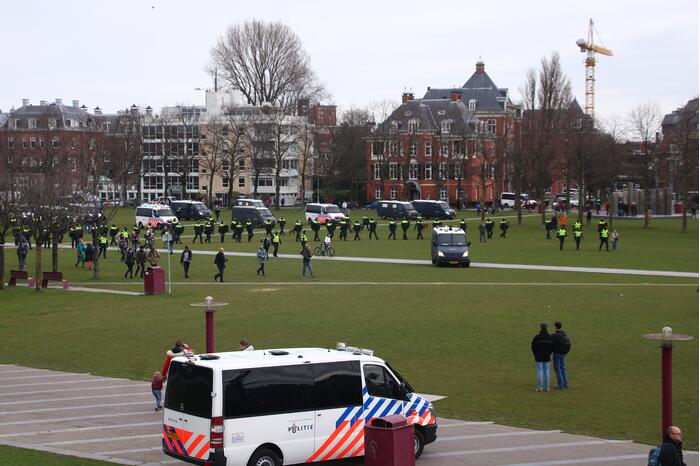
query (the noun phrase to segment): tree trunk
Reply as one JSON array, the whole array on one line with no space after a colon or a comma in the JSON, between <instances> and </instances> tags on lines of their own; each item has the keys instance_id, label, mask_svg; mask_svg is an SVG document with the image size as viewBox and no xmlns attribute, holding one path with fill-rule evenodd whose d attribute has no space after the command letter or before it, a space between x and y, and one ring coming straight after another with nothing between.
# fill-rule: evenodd
<instances>
[{"instance_id":1,"label":"tree trunk","mask_svg":"<svg viewBox=\"0 0 700 466\"><path fill-rule=\"evenodd\" d=\"M213 179L214 178L213 173L210 173L209 177L208 196L208 205L211 206L213 205L212 202ZM229 180L229 184L231 187L232 181L233 180Z\"/></svg>"},{"instance_id":2,"label":"tree trunk","mask_svg":"<svg viewBox=\"0 0 700 466\"><path fill-rule=\"evenodd\" d=\"M42 270L42 255L41 242L36 240L35 251L36 258L35 261L35 274L36 278L35 283L35 292L41 292ZM34 237L38 239L38 234Z\"/></svg>"},{"instance_id":3,"label":"tree trunk","mask_svg":"<svg viewBox=\"0 0 700 466\"><path fill-rule=\"evenodd\" d=\"M306 191L305 186L306 177L303 171L302 170L301 177L301 201L302 203L305 202L305 195Z\"/></svg>"},{"instance_id":4,"label":"tree trunk","mask_svg":"<svg viewBox=\"0 0 700 466\"><path fill-rule=\"evenodd\" d=\"M228 207L232 209L233 203L233 199L234 167L234 162L232 159L231 162L229 172L229 178L228 199Z\"/></svg>"},{"instance_id":5,"label":"tree trunk","mask_svg":"<svg viewBox=\"0 0 700 466\"><path fill-rule=\"evenodd\" d=\"M648 213L650 209L651 205L651 192L649 189L645 189L644 192L644 228L648 228L650 224L650 216Z\"/></svg>"},{"instance_id":6,"label":"tree trunk","mask_svg":"<svg viewBox=\"0 0 700 466\"><path fill-rule=\"evenodd\" d=\"M93 225L92 233L93 255L93 279L99 279L99 256L98 237L99 239L98 232L98 225Z\"/></svg>"},{"instance_id":7,"label":"tree trunk","mask_svg":"<svg viewBox=\"0 0 700 466\"><path fill-rule=\"evenodd\" d=\"M5 259L4 236L1 236L0 239L0 289L3 289L4 285L4 269L5 263L4 265Z\"/></svg>"},{"instance_id":8,"label":"tree trunk","mask_svg":"<svg viewBox=\"0 0 700 466\"><path fill-rule=\"evenodd\" d=\"M53 233L52 236L52 271L54 272L58 272L58 233Z\"/></svg>"}]
</instances>

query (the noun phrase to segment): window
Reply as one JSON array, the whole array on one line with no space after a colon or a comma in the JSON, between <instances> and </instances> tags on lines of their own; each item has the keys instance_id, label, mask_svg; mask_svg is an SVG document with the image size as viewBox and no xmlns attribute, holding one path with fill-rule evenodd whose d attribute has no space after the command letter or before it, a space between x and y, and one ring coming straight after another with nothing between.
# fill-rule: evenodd
<instances>
[{"instance_id":1,"label":"window","mask_svg":"<svg viewBox=\"0 0 700 466\"><path fill-rule=\"evenodd\" d=\"M416 156L417 154L417 144L416 142L412 142L410 146L409 153L410 156Z\"/></svg>"},{"instance_id":2,"label":"window","mask_svg":"<svg viewBox=\"0 0 700 466\"><path fill-rule=\"evenodd\" d=\"M110 126L110 122L103 122L102 125L102 130L108 132L109 132Z\"/></svg>"},{"instance_id":3,"label":"window","mask_svg":"<svg viewBox=\"0 0 700 466\"><path fill-rule=\"evenodd\" d=\"M28 119L28 128L30 129L34 129L37 127L37 123L36 119Z\"/></svg>"},{"instance_id":4,"label":"window","mask_svg":"<svg viewBox=\"0 0 700 466\"><path fill-rule=\"evenodd\" d=\"M390 191L390 199L394 200L395 198L396 200L397 193L397 189L396 187L392 187Z\"/></svg>"},{"instance_id":5,"label":"window","mask_svg":"<svg viewBox=\"0 0 700 466\"><path fill-rule=\"evenodd\" d=\"M439 179L444 180L445 180L447 175L446 162L441 162L439 165Z\"/></svg>"},{"instance_id":6,"label":"window","mask_svg":"<svg viewBox=\"0 0 700 466\"><path fill-rule=\"evenodd\" d=\"M221 169L224 172L229 172L230 170L230 163L227 159L227 161L223 161Z\"/></svg>"},{"instance_id":7,"label":"window","mask_svg":"<svg viewBox=\"0 0 700 466\"><path fill-rule=\"evenodd\" d=\"M449 148L447 143L441 143L440 148L440 155L443 156L448 156L449 154Z\"/></svg>"},{"instance_id":8,"label":"window","mask_svg":"<svg viewBox=\"0 0 700 466\"><path fill-rule=\"evenodd\" d=\"M273 186L273 179L271 178L259 178L258 181L258 186L261 187L269 187Z\"/></svg>"},{"instance_id":9,"label":"window","mask_svg":"<svg viewBox=\"0 0 700 466\"><path fill-rule=\"evenodd\" d=\"M496 120L494 119L488 119L486 123L486 127L487 133L491 134L495 134L496 132Z\"/></svg>"},{"instance_id":10,"label":"window","mask_svg":"<svg viewBox=\"0 0 700 466\"><path fill-rule=\"evenodd\" d=\"M13 138L9 138L8 141L8 148L10 149L14 149L14 140Z\"/></svg>"},{"instance_id":11,"label":"window","mask_svg":"<svg viewBox=\"0 0 700 466\"><path fill-rule=\"evenodd\" d=\"M425 155L428 156L432 156L432 143L430 142L426 142L425 145Z\"/></svg>"},{"instance_id":12,"label":"window","mask_svg":"<svg viewBox=\"0 0 700 466\"><path fill-rule=\"evenodd\" d=\"M28 142L24 137L22 140L22 148L25 149L28 147Z\"/></svg>"},{"instance_id":13,"label":"window","mask_svg":"<svg viewBox=\"0 0 700 466\"><path fill-rule=\"evenodd\" d=\"M391 162L390 164L389 162L389 179L393 180L398 179L398 174L397 165L395 162Z\"/></svg>"},{"instance_id":14,"label":"window","mask_svg":"<svg viewBox=\"0 0 700 466\"><path fill-rule=\"evenodd\" d=\"M241 169L245 169L245 160L244 158L240 158L238 162L239 168Z\"/></svg>"},{"instance_id":15,"label":"window","mask_svg":"<svg viewBox=\"0 0 700 466\"><path fill-rule=\"evenodd\" d=\"M230 418L267 415L289 412L314 411L314 373L312 364L300 365L223 371L223 413L225 418ZM211 405L211 396L207 397Z\"/></svg>"},{"instance_id":16,"label":"window","mask_svg":"<svg viewBox=\"0 0 700 466\"><path fill-rule=\"evenodd\" d=\"M59 145L59 141L58 138L53 138L52 141L52 148L54 149L58 149Z\"/></svg>"},{"instance_id":17,"label":"window","mask_svg":"<svg viewBox=\"0 0 700 466\"><path fill-rule=\"evenodd\" d=\"M444 187L440 189L440 199L445 201L448 200L448 192L447 188Z\"/></svg>"},{"instance_id":18,"label":"window","mask_svg":"<svg viewBox=\"0 0 700 466\"><path fill-rule=\"evenodd\" d=\"M442 120L441 123L441 132L444 133L449 133L451 129L452 120Z\"/></svg>"},{"instance_id":19,"label":"window","mask_svg":"<svg viewBox=\"0 0 700 466\"><path fill-rule=\"evenodd\" d=\"M43 149L44 147L45 149L45 141L42 139L40 139L39 142L39 147Z\"/></svg>"},{"instance_id":20,"label":"window","mask_svg":"<svg viewBox=\"0 0 700 466\"><path fill-rule=\"evenodd\" d=\"M327 409L362 405L363 401L362 396L362 387L360 375L360 367L359 362L353 361L346 362L338 362L318 364L313 364L315 392L315 409Z\"/></svg>"},{"instance_id":21,"label":"window","mask_svg":"<svg viewBox=\"0 0 700 466\"><path fill-rule=\"evenodd\" d=\"M373 179L376 180L377 180L381 179L381 164L377 162L374 162L373 165Z\"/></svg>"},{"instance_id":22,"label":"window","mask_svg":"<svg viewBox=\"0 0 700 466\"><path fill-rule=\"evenodd\" d=\"M384 143L382 142L373 142L371 146L372 150L372 154L373 156L382 155L384 152Z\"/></svg>"},{"instance_id":23,"label":"window","mask_svg":"<svg viewBox=\"0 0 700 466\"><path fill-rule=\"evenodd\" d=\"M411 119L408 123L408 131L412 133L418 131L419 125L419 121L415 119Z\"/></svg>"},{"instance_id":24,"label":"window","mask_svg":"<svg viewBox=\"0 0 700 466\"><path fill-rule=\"evenodd\" d=\"M229 188L230 182L229 178L228 177L224 177L223 179L222 177L222 187L225 188Z\"/></svg>"},{"instance_id":25,"label":"window","mask_svg":"<svg viewBox=\"0 0 700 466\"><path fill-rule=\"evenodd\" d=\"M30 141L30 148L32 149L36 148L36 138L31 138Z\"/></svg>"},{"instance_id":26,"label":"window","mask_svg":"<svg viewBox=\"0 0 700 466\"><path fill-rule=\"evenodd\" d=\"M239 188L244 188L245 186L245 177L238 177L238 184Z\"/></svg>"},{"instance_id":27,"label":"window","mask_svg":"<svg viewBox=\"0 0 700 466\"><path fill-rule=\"evenodd\" d=\"M392 156L397 155L398 151L398 142L394 141L391 141L390 144L390 153Z\"/></svg>"},{"instance_id":28,"label":"window","mask_svg":"<svg viewBox=\"0 0 700 466\"><path fill-rule=\"evenodd\" d=\"M55 130L56 129L58 124L58 120L56 119L49 119L48 122L48 129L53 130Z\"/></svg>"},{"instance_id":29,"label":"window","mask_svg":"<svg viewBox=\"0 0 700 466\"><path fill-rule=\"evenodd\" d=\"M94 138L90 138L89 141L89 148L91 149L95 149L96 145L96 142Z\"/></svg>"},{"instance_id":30,"label":"window","mask_svg":"<svg viewBox=\"0 0 700 466\"><path fill-rule=\"evenodd\" d=\"M397 399L398 400L404 400L405 398L402 393L400 385L389 371L381 366L367 364L363 366L364 377L368 395L377 397Z\"/></svg>"},{"instance_id":31,"label":"window","mask_svg":"<svg viewBox=\"0 0 700 466\"><path fill-rule=\"evenodd\" d=\"M381 187L377 187L375 190L375 199L380 200L382 197L382 191Z\"/></svg>"},{"instance_id":32,"label":"window","mask_svg":"<svg viewBox=\"0 0 700 466\"><path fill-rule=\"evenodd\" d=\"M472 111L476 110L477 100L475 99L470 99L468 103L468 108L471 112Z\"/></svg>"},{"instance_id":33,"label":"window","mask_svg":"<svg viewBox=\"0 0 700 466\"><path fill-rule=\"evenodd\" d=\"M390 124L390 132L394 133L398 131L398 129L399 125L397 121L392 121Z\"/></svg>"},{"instance_id":34,"label":"window","mask_svg":"<svg viewBox=\"0 0 700 466\"><path fill-rule=\"evenodd\" d=\"M412 162L409 167L409 180L417 180L418 178L418 164Z\"/></svg>"},{"instance_id":35,"label":"window","mask_svg":"<svg viewBox=\"0 0 700 466\"><path fill-rule=\"evenodd\" d=\"M432 165L430 164L426 164L425 169L425 179L428 180L432 180Z\"/></svg>"},{"instance_id":36,"label":"window","mask_svg":"<svg viewBox=\"0 0 700 466\"><path fill-rule=\"evenodd\" d=\"M168 386L164 405L168 409L204 418L211 418L212 412L212 401L211 394L213 390L213 374L211 369L176 361L172 363L168 375Z\"/></svg>"}]
</instances>

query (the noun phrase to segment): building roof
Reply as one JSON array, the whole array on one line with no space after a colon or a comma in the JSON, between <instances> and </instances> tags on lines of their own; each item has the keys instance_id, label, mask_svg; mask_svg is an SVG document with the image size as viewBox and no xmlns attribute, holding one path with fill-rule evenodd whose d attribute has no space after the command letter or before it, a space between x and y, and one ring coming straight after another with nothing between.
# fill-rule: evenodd
<instances>
[{"instance_id":1,"label":"building roof","mask_svg":"<svg viewBox=\"0 0 700 466\"><path fill-rule=\"evenodd\" d=\"M508 107L512 105L508 96L508 88L498 88L485 71L485 67L483 62L479 61L476 65L476 69L472 76L460 88L448 88L428 89L423 99L440 99L449 100L452 93L456 92L462 96L462 100L467 103L471 100L476 100L476 112L503 112Z\"/></svg>"},{"instance_id":2,"label":"building roof","mask_svg":"<svg viewBox=\"0 0 700 466\"><path fill-rule=\"evenodd\" d=\"M423 99L409 100L403 103L383 122L378 125L377 129L388 131L395 121L399 131L408 129L409 120L419 120L419 131L435 131L440 130L442 121L448 119L452 121L452 128L451 132L456 134L476 131L476 125L477 121L474 117L473 113L469 111L463 102L457 101L437 99Z\"/></svg>"}]
</instances>

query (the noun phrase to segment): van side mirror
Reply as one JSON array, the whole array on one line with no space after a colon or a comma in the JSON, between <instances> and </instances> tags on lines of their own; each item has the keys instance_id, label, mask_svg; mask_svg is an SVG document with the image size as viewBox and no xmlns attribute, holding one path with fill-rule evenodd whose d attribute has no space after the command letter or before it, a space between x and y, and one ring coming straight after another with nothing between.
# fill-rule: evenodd
<instances>
[{"instance_id":1,"label":"van side mirror","mask_svg":"<svg viewBox=\"0 0 700 466\"><path fill-rule=\"evenodd\" d=\"M468 241L467 243L467 247L470 247L471 245L471 241Z\"/></svg>"},{"instance_id":2,"label":"van side mirror","mask_svg":"<svg viewBox=\"0 0 700 466\"><path fill-rule=\"evenodd\" d=\"M432 245L435 246L437 246L437 241L432 241Z\"/></svg>"}]
</instances>

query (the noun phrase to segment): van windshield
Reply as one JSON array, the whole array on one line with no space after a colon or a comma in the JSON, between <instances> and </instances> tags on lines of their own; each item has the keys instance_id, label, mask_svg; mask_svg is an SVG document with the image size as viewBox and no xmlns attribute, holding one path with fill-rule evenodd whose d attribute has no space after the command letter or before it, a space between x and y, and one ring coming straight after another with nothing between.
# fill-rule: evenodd
<instances>
[{"instance_id":1,"label":"van windshield","mask_svg":"<svg viewBox=\"0 0 700 466\"><path fill-rule=\"evenodd\" d=\"M204 211L208 210L205 204L200 202L195 202L197 203L193 203L193 208L198 211Z\"/></svg>"},{"instance_id":2,"label":"van windshield","mask_svg":"<svg viewBox=\"0 0 700 466\"><path fill-rule=\"evenodd\" d=\"M257 207L256 209L260 214L263 217L272 217L272 215L269 209L265 207Z\"/></svg>"},{"instance_id":3,"label":"van windshield","mask_svg":"<svg viewBox=\"0 0 700 466\"><path fill-rule=\"evenodd\" d=\"M438 204L444 209L450 209L450 207L446 202L442 201L438 202Z\"/></svg>"},{"instance_id":4,"label":"van windshield","mask_svg":"<svg viewBox=\"0 0 700 466\"><path fill-rule=\"evenodd\" d=\"M211 394L213 390L213 376L212 369L177 361L173 361L170 366L164 406L168 409L199 417L211 419L212 411L212 401Z\"/></svg>"},{"instance_id":5,"label":"van windshield","mask_svg":"<svg viewBox=\"0 0 700 466\"><path fill-rule=\"evenodd\" d=\"M441 234L438 234L437 239L437 243L441 246L466 246L466 239L465 235L461 234L454 234L445 233Z\"/></svg>"},{"instance_id":6,"label":"van windshield","mask_svg":"<svg viewBox=\"0 0 700 466\"><path fill-rule=\"evenodd\" d=\"M157 209L156 214L159 217L169 216L173 216L174 215L172 211L169 207L164 207L166 208L161 208Z\"/></svg>"},{"instance_id":7,"label":"van windshield","mask_svg":"<svg viewBox=\"0 0 700 466\"><path fill-rule=\"evenodd\" d=\"M334 205L329 205L331 206L326 206L324 209L326 213L340 213L340 211L338 207Z\"/></svg>"}]
</instances>

